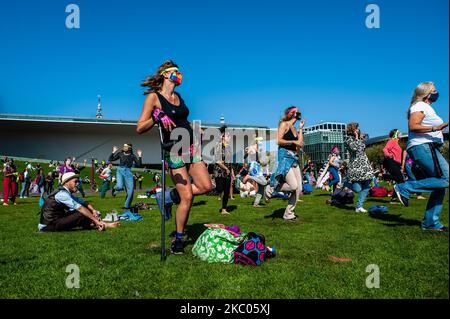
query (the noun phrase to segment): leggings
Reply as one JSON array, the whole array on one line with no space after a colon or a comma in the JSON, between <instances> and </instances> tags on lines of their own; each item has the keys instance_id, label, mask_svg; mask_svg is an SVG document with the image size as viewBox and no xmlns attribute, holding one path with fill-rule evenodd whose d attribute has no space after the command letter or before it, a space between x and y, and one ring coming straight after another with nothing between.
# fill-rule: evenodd
<instances>
[{"instance_id":1,"label":"leggings","mask_svg":"<svg viewBox=\"0 0 450 319\"><path fill-rule=\"evenodd\" d=\"M401 171L401 164L400 164L392 159L393 158L386 157L383 162L383 164L390 176L390 178L398 184L404 183L405 181L403 174ZM395 191L392 196L392 199L396 198L397 196Z\"/></svg>"},{"instance_id":2,"label":"leggings","mask_svg":"<svg viewBox=\"0 0 450 319\"><path fill-rule=\"evenodd\" d=\"M301 172L299 166L294 167L292 166L285 177L285 182L280 190L283 192L291 192L285 212L283 218L286 219L291 219L295 218L294 211L299 197L302 190L302 181Z\"/></svg>"},{"instance_id":3,"label":"leggings","mask_svg":"<svg viewBox=\"0 0 450 319\"><path fill-rule=\"evenodd\" d=\"M226 209L227 207L229 197L230 193L231 177L232 176L228 177L217 177L215 178L216 184L216 189L219 194L223 191L222 202L222 209Z\"/></svg>"}]
</instances>

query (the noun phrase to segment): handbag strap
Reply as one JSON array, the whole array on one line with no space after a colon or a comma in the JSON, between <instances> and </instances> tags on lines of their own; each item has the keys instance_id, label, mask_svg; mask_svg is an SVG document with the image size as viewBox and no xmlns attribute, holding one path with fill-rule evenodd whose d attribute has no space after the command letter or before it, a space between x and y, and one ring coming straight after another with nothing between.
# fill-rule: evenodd
<instances>
[{"instance_id":1,"label":"handbag strap","mask_svg":"<svg viewBox=\"0 0 450 319\"><path fill-rule=\"evenodd\" d=\"M433 161L435 170L436 177L438 178L442 178L443 175L438 158L436 153L438 150L433 143L429 143L428 145L429 145Z\"/></svg>"}]
</instances>

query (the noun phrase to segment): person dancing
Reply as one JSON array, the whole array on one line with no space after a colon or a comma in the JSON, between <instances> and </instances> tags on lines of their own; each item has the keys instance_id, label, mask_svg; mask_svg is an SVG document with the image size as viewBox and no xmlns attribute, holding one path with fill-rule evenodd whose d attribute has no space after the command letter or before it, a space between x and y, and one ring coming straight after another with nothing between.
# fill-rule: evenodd
<instances>
[{"instance_id":1,"label":"person dancing","mask_svg":"<svg viewBox=\"0 0 450 319\"><path fill-rule=\"evenodd\" d=\"M413 94L407 114L409 133L407 147L408 154L421 174L425 178L418 180L409 180L403 183L394 185L394 189L400 201L403 205L408 206L409 198L412 193L425 192L431 193L427 204L425 214L421 226L423 230L430 230L447 232L449 228L442 224L440 217L447 188L449 187L449 164L441 152L444 141L443 130L447 128L449 124L439 117L431 105L438 100L439 94L433 82L425 82L418 85Z\"/></svg>"},{"instance_id":2,"label":"person dancing","mask_svg":"<svg viewBox=\"0 0 450 319\"><path fill-rule=\"evenodd\" d=\"M394 129L390 131L389 136L390 138L383 149L384 158L383 165L389 174L391 180L398 184L405 182L404 171L405 162L406 158L406 152L404 152L399 143L399 141L401 134L398 129ZM391 199L391 204L399 204L397 197L395 191Z\"/></svg>"},{"instance_id":3,"label":"person dancing","mask_svg":"<svg viewBox=\"0 0 450 319\"><path fill-rule=\"evenodd\" d=\"M173 128L182 128L188 133L189 141L179 138L178 142L189 142L189 152L167 152L166 159L175 188L167 188L165 195L165 203L162 202L162 192L158 193L156 197L160 209L166 211L166 218L170 218L170 210L173 203L178 204L176 212L176 233L171 245L171 253L176 254L184 254L184 244L182 239L188 219L194 196L209 192L212 188L212 183L205 164L202 159L198 146L193 144L193 130L188 120L189 110L180 94L174 89L182 83L182 75L179 71L178 67L173 61L168 60L159 67L155 75L150 76L140 85L149 89L143 94L147 95L143 106L141 115L137 124L137 133L141 134L150 130L156 123L163 127L163 142L168 144L172 141L170 137Z\"/></svg>"},{"instance_id":4,"label":"person dancing","mask_svg":"<svg viewBox=\"0 0 450 319\"><path fill-rule=\"evenodd\" d=\"M360 132L359 123L352 122L347 125L347 136L344 142L350 156L347 173L345 179L344 186L359 194L355 207L355 212L360 213L367 213L367 210L363 206L366 198L370 190L371 186L370 184L374 176L374 174L368 158L366 154L366 147L364 141L366 135Z\"/></svg>"},{"instance_id":5,"label":"person dancing","mask_svg":"<svg viewBox=\"0 0 450 319\"><path fill-rule=\"evenodd\" d=\"M298 132L294 126L297 121L301 120L301 114L296 106L291 106L285 110L284 115L279 124L277 136L278 150L278 163L276 171L271 175L270 182L265 191L266 198L271 198L274 191L291 192L283 218L286 220L293 221L298 219L294 212L298 199L302 191L302 179L299 160L299 152L304 145L302 129L305 123L304 121L300 121Z\"/></svg>"},{"instance_id":6,"label":"person dancing","mask_svg":"<svg viewBox=\"0 0 450 319\"><path fill-rule=\"evenodd\" d=\"M333 178L332 179L329 183L329 186L332 190L332 194L336 190L336 186L340 183L341 178L339 172L342 162L342 161L339 155L339 150L337 146L336 146L332 148L329 158L329 171Z\"/></svg>"}]
</instances>

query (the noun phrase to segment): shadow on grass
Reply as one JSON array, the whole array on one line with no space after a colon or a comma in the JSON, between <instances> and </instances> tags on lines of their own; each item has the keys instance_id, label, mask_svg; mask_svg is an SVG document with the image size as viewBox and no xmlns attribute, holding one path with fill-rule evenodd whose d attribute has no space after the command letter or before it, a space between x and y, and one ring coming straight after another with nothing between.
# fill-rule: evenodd
<instances>
[{"instance_id":1,"label":"shadow on grass","mask_svg":"<svg viewBox=\"0 0 450 319\"><path fill-rule=\"evenodd\" d=\"M386 203L390 203L390 198L386 199L378 198L369 197L365 200L373 202Z\"/></svg>"},{"instance_id":2,"label":"shadow on grass","mask_svg":"<svg viewBox=\"0 0 450 319\"><path fill-rule=\"evenodd\" d=\"M160 243L150 243L147 248L148 248L147 251L151 254L157 255L161 255L161 247ZM167 243L165 247L165 252L166 256L170 255L170 247L167 247Z\"/></svg>"},{"instance_id":3,"label":"shadow on grass","mask_svg":"<svg viewBox=\"0 0 450 319\"><path fill-rule=\"evenodd\" d=\"M272 218L272 220L276 219L276 218L284 220L283 216L284 216L285 209L283 208L282 208L275 211L270 215L267 215L263 217L266 218ZM303 224L308 223L308 222L303 219L304 218L298 217L294 220L285 220L286 223L288 223Z\"/></svg>"},{"instance_id":4,"label":"shadow on grass","mask_svg":"<svg viewBox=\"0 0 450 319\"><path fill-rule=\"evenodd\" d=\"M420 226L421 222L417 220L408 219L401 217L401 214L395 214L397 215L389 214L381 214L377 213L379 214L369 214L368 216L372 218L381 220L384 221L393 222L396 224L391 224L383 223L383 225L388 227L409 226Z\"/></svg>"},{"instance_id":5,"label":"shadow on grass","mask_svg":"<svg viewBox=\"0 0 450 319\"><path fill-rule=\"evenodd\" d=\"M336 205L328 206L327 204L328 207L332 207L337 208L343 210L354 211L355 209L355 207L344 205Z\"/></svg>"},{"instance_id":6,"label":"shadow on grass","mask_svg":"<svg viewBox=\"0 0 450 319\"><path fill-rule=\"evenodd\" d=\"M330 193L326 193L324 194L318 194L312 195L315 197L331 197L331 194Z\"/></svg>"},{"instance_id":7,"label":"shadow on grass","mask_svg":"<svg viewBox=\"0 0 450 319\"><path fill-rule=\"evenodd\" d=\"M208 203L204 200L200 200L202 201L195 202L191 205L193 206L200 206L205 205Z\"/></svg>"},{"instance_id":8,"label":"shadow on grass","mask_svg":"<svg viewBox=\"0 0 450 319\"><path fill-rule=\"evenodd\" d=\"M266 218L272 218L273 221L276 218L283 219L283 217L285 210L286 209L282 208L277 210L275 210L271 215L267 215L263 217Z\"/></svg>"}]
</instances>

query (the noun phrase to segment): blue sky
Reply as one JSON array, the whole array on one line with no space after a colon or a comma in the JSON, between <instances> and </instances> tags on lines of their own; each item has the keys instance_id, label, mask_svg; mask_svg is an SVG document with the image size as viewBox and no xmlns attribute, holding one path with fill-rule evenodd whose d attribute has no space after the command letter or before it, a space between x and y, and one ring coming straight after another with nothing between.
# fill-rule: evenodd
<instances>
[{"instance_id":1,"label":"blue sky","mask_svg":"<svg viewBox=\"0 0 450 319\"><path fill-rule=\"evenodd\" d=\"M97 93L102 95L104 118L138 120L144 98L140 82L166 59L172 59L179 65L185 79L179 90L191 111L190 120L199 119L205 122L218 122L222 113L228 123L263 125L275 128L283 109L290 105L299 105L308 126L323 121L359 122L362 128L372 136L384 135L394 127L406 130L405 114L414 88L420 81L435 81L442 96L435 107L439 115L448 120L449 85L448 0L330 1L266 1L262 0L192 1L150 1L51 0L27 1L0 1L0 113L95 117ZM381 9L381 29L366 29L366 5L376 3ZM80 6L80 29L67 29L65 8L70 2Z\"/></svg>"}]
</instances>

